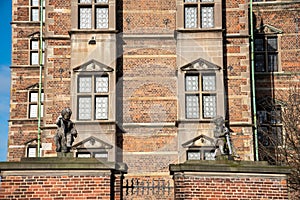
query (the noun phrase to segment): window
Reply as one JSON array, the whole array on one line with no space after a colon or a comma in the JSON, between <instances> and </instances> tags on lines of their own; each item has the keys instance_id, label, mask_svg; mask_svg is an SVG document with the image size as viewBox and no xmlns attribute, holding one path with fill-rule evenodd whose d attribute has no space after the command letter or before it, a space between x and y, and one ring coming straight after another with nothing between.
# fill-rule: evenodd
<instances>
[{"instance_id":1,"label":"window","mask_svg":"<svg viewBox=\"0 0 300 200\"><path fill-rule=\"evenodd\" d=\"M278 71L278 44L277 37L273 36L257 36L254 41L255 58L255 71L258 72L274 72Z\"/></svg>"},{"instance_id":2,"label":"window","mask_svg":"<svg viewBox=\"0 0 300 200\"><path fill-rule=\"evenodd\" d=\"M217 108L216 101L217 103L216 94L216 78L215 74L186 74L185 79L185 115L186 119L210 119L215 117L217 112Z\"/></svg>"},{"instance_id":3,"label":"window","mask_svg":"<svg viewBox=\"0 0 300 200\"><path fill-rule=\"evenodd\" d=\"M30 0L30 21L40 21L40 8L39 10L40 4L40 0ZM43 2L43 23L45 20L45 0Z\"/></svg>"},{"instance_id":4,"label":"window","mask_svg":"<svg viewBox=\"0 0 300 200\"><path fill-rule=\"evenodd\" d=\"M30 91L29 94L29 118L37 118L38 116L38 91ZM41 117L43 117L43 104L44 98L44 94L42 91L41 96Z\"/></svg>"},{"instance_id":5,"label":"window","mask_svg":"<svg viewBox=\"0 0 300 200\"><path fill-rule=\"evenodd\" d=\"M184 0L184 27L193 29L194 28L213 28L214 26L214 0Z\"/></svg>"},{"instance_id":6,"label":"window","mask_svg":"<svg viewBox=\"0 0 300 200\"><path fill-rule=\"evenodd\" d=\"M258 121L259 126L258 131L259 138L262 145L268 147L281 146L283 141L282 129L281 112L281 106L279 105L274 105L273 107L265 109L261 109L257 111Z\"/></svg>"},{"instance_id":7,"label":"window","mask_svg":"<svg viewBox=\"0 0 300 200\"><path fill-rule=\"evenodd\" d=\"M203 148L194 149L194 148L187 151L187 160L215 160L215 152L214 147L203 147L205 148L201 147Z\"/></svg>"},{"instance_id":8,"label":"window","mask_svg":"<svg viewBox=\"0 0 300 200\"><path fill-rule=\"evenodd\" d=\"M30 40L30 65L39 65L39 41L37 39L34 39ZM42 59L43 57L42 64L44 64L44 40L43 42L43 54Z\"/></svg>"},{"instance_id":9,"label":"window","mask_svg":"<svg viewBox=\"0 0 300 200\"><path fill-rule=\"evenodd\" d=\"M108 152L105 151L101 152L96 152L98 151L94 152L80 151L76 153L76 157L81 158L92 158L90 157L101 159L107 160L108 158Z\"/></svg>"},{"instance_id":10,"label":"window","mask_svg":"<svg viewBox=\"0 0 300 200\"><path fill-rule=\"evenodd\" d=\"M78 110L77 119L80 120L106 120L110 117L108 116L109 100L109 75L81 75L78 76L77 91L77 106Z\"/></svg>"},{"instance_id":11,"label":"window","mask_svg":"<svg viewBox=\"0 0 300 200\"><path fill-rule=\"evenodd\" d=\"M79 29L107 29L109 25L109 8L108 6L109 0L78 0L78 23Z\"/></svg>"}]
</instances>

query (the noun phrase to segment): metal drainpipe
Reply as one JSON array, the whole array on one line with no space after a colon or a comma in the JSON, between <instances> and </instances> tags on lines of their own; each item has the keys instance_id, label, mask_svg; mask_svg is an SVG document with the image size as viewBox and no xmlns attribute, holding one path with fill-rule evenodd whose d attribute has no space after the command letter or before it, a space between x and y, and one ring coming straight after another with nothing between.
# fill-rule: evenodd
<instances>
[{"instance_id":1,"label":"metal drainpipe","mask_svg":"<svg viewBox=\"0 0 300 200\"><path fill-rule=\"evenodd\" d=\"M42 156L40 154L41 135L41 105L42 83L42 79L43 61L43 1L45 0L40 0L40 25L39 44L39 79L38 98L38 143L37 145L38 157Z\"/></svg>"},{"instance_id":2,"label":"metal drainpipe","mask_svg":"<svg viewBox=\"0 0 300 200\"><path fill-rule=\"evenodd\" d=\"M254 34L253 29L254 31L253 22L253 2L254 1L250 0L250 33L251 59L251 70L252 96L253 117L254 131L254 140L255 156L255 160L258 161L259 161L258 152L258 143L257 126L257 122L256 103L256 95L255 78L254 59Z\"/></svg>"}]
</instances>

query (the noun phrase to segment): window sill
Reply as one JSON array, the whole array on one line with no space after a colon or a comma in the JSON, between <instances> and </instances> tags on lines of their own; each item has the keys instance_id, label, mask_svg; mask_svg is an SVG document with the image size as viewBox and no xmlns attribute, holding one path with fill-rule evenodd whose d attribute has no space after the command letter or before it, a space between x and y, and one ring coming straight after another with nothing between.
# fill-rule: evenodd
<instances>
[{"instance_id":1,"label":"window sill","mask_svg":"<svg viewBox=\"0 0 300 200\"><path fill-rule=\"evenodd\" d=\"M177 125L183 123L212 123L213 119L179 119L181 120L177 120L176 123Z\"/></svg>"},{"instance_id":2,"label":"window sill","mask_svg":"<svg viewBox=\"0 0 300 200\"><path fill-rule=\"evenodd\" d=\"M100 33L117 33L120 31L113 29L114 30L110 29L73 29L70 31L69 32L70 35L74 34L87 33L93 33L95 34Z\"/></svg>"},{"instance_id":3,"label":"window sill","mask_svg":"<svg viewBox=\"0 0 300 200\"><path fill-rule=\"evenodd\" d=\"M181 29L177 29L176 31L181 32L191 33L202 32L223 32L224 30L225 29L215 28L196 28L192 29L184 28L179 28Z\"/></svg>"},{"instance_id":4,"label":"window sill","mask_svg":"<svg viewBox=\"0 0 300 200\"><path fill-rule=\"evenodd\" d=\"M116 124L116 121L108 120L101 120L89 121L85 120L87 121L79 120L73 120L74 123L79 125L84 124L84 125L89 124Z\"/></svg>"}]
</instances>

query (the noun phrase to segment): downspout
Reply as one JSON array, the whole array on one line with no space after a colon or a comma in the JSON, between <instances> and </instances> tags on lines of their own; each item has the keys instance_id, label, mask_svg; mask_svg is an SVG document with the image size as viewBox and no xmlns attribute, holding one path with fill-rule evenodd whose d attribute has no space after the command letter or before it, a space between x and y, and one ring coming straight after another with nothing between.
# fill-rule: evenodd
<instances>
[{"instance_id":1,"label":"downspout","mask_svg":"<svg viewBox=\"0 0 300 200\"><path fill-rule=\"evenodd\" d=\"M253 2L254 1L250 0L250 33L251 59L251 78L252 96L252 101L253 119L254 132L254 136L255 160L258 161L259 161L258 152L258 141L257 126L257 122L256 103L256 91L255 82L254 55L254 38L253 15Z\"/></svg>"},{"instance_id":2,"label":"downspout","mask_svg":"<svg viewBox=\"0 0 300 200\"><path fill-rule=\"evenodd\" d=\"M41 105L42 97L41 99L42 89L42 80L43 62L43 1L45 0L40 0L40 23L39 46L39 78L38 97L38 127L37 150L38 151L37 153L38 157L41 157L40 153L41 135Z\"/></svg>"}]
</instances>

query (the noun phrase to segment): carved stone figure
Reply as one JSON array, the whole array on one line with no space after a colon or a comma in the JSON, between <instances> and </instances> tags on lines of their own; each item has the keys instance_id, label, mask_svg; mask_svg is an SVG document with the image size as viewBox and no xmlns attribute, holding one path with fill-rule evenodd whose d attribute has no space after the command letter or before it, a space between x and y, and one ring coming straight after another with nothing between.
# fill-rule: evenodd
<instances>
[{"instance_id":1,"label":"carved stone figure","mask_svg":"<svg viewBox=\"0 0 300 200\"><path fill-rule=\"evenodd\" d=\"M234 146L233 146L231 141L229 129L225 126L224 119L221 117L219 117L214 120L215 127L213 133L214 131L215 142L215 146L217 147L215 151L215 155L217 156L227 154L233 159L233 157L235 157L239 158L239 156L236 152ZM225 153L225 146L227 149L227 153Z\"/></svg>"},{"instance_id":2,"label":"carved stone figure","mask_svg":"<svg viewBox=\"0 0 300 200\"><path fill-rule=\"evenodd\" d=\"M56 122L57 128L57 132L54 138L56 146L56 152L61 152L65 153L70 152L71 146L72 148L72 143L74 142L74 138L78 137L77 136L77 131L75 127L75 124L70 120L72 112L70 108L65 108L65 109L61 111L61 115L58 118Z\"/></svg>"},{"instance_id":3,"label":"carved stone figure","mask_svg":"<svg viewBox=\"0 0 300 200\"><path fill-rule=\"evenodd\" d=\"M215 151L215 155L217 156L221 154L222 155L224 155L225 154L224 149L226 137L226 134L229 134L229 130L228 129L224 124L224 119L221 117L219 117L214 120L215 127L213 131L215 140L215 146L217 147Z\"/></svg>"}]
</instances>

